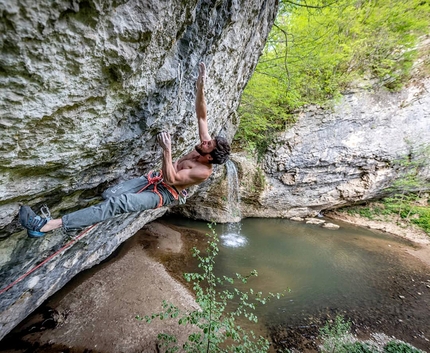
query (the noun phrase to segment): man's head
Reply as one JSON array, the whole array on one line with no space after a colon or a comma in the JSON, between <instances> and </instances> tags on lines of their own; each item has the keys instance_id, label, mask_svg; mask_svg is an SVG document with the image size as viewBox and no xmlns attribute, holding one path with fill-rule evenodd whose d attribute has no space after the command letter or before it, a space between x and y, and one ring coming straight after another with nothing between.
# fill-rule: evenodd
<instances>
[{"instance_id":1,"label":"man's head","mask_svg":"<svg viewBox=\"0 0 430 353\"><path fill-rule=\"evenodd\" d=\"M228 159L230 154L230 146L226 139L220 136L216 136L214 140L204 141L195 147L196 151L203 156L209 154L211 158L208 163L215 164L221 164L225 163Z\"/></svg>"}]
</instances>

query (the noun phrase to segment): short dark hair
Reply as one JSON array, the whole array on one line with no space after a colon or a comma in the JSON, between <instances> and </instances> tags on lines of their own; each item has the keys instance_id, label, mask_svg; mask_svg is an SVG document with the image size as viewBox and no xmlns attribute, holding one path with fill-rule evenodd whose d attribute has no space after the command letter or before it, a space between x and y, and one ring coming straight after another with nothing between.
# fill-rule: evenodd
<instances>
[{"instance_id":1,"label":"short dark hair","mask_svg":"<svg viewBox=\"0 0 430 353\"><path fill-rule=\"evenodd\" d=\"M213 164L224 164L229 158L231 148L225 137L220 136L215 136L216 145L215 149L211 152L210 153L213 159L211 162Z\"/></svg>"}]
</instances>

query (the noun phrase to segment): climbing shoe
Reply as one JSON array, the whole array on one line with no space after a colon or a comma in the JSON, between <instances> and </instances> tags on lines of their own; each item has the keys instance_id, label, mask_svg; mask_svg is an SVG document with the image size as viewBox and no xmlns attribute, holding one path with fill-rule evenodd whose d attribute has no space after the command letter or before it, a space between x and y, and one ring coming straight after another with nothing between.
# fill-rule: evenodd
<instances>
[{"instance_id":1,"label":"climbing shoe","mask_svg":"<svg viewBox=\"0 0 430 353\"><path fill-rule=\"evenodd\" d=\"M47 233L39 231L50 219L50 213L47 207L45 206L42 207L41 210L43 217L38 215L28 206L21 206L19 213L19 221L22 226L27 229L27 233L30 238L37 238L42 237Z\"/></svg>"}]
</instances>

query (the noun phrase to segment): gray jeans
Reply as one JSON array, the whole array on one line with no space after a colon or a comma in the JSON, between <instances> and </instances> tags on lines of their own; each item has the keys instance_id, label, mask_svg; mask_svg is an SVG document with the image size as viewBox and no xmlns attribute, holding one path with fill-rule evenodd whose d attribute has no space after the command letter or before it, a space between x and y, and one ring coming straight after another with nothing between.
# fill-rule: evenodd
<instances>
[{"instance_id":1,"label":"gray jeans","mask_svg":"<svg viewBox=\"0 0 430 353\"><path fill-rule=\"evenodd\" d=\"M125 213L136 212L157 208L160 201L160 197L152 191L155 185L151 185L141 193L136 193L149 183L146 176L142 176L119 184L106 190L102 195L105 200L99 204L73 212L62 217L63 227L66 230L83 228L88 226L111 218L117 215ZM174 196L164 187L159 183L156 188L163 198L163 206L173 203L175 200Z\"/></svg>"}]
</instances>

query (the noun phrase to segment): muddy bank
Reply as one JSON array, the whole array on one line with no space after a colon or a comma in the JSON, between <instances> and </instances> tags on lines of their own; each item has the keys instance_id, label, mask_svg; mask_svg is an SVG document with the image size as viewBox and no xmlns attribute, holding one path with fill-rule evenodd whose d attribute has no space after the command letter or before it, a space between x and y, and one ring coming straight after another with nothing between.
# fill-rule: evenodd
<instances>
[{"instance_id":1,"label":"muddy bank","mask_svg":"<svg viewBox=\"0 0 430 353\"><path fill-rule=\"evenodd\" d=\"M414 247L405 249L408 253L419 259L430 267L430 236L423 230L412 224L408 224L399 217L394 215L386 216L387 220L372 220L362 217L359 215L350 215L346 213L337 211L330 211L325 214L325 216L331 219L343 221L359 226L391 234L408 240L414 243Z\"/></svg>"},{"instance_id":2,"label":"muddy bank","mask_svg":"<svg viewBox=\"0 0 430 353\"><path fill-rule=\"evenodd\" d=\"M180 259L188 247L183 244L180 233L157 222L154 222L146 226L120 248L115 255L102 264L81 274L59 292L45 302L35 313L31 315L1 341L0 352L36 352L102 353L158 352L157 343L157 335L162 332L175 335L181 343L192 332L189 327L179 326L176 321L155 320L150 324L135 319L136 315L144 316L160 311L163 300L171 302L186 311L197 307L193 297L188 290L170 275L162 264L154 258L176 254Z\"/></svg>"}]
</instances>

